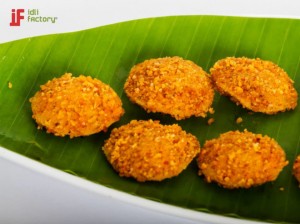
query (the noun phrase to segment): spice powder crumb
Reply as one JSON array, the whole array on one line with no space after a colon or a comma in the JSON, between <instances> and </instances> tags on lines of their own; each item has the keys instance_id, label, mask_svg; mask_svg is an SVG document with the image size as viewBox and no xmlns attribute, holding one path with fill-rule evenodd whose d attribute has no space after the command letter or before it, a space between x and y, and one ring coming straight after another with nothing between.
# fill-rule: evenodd
<instances>
[{"instance_id":1,"label":"spice powder crumb","mask_svg":"<svg viewBox=\"0 0 300 224\"><path fill-rule=\"evenodd\" d=\"M214 118L210 118L209 120L208 118L207 124L210 125L214 123L215 121L215 119Z\"/></svg>"},{"instance_id":2,"label":"spice powder crumb","mask_svg":"<svg viewBox=\"0 0 300 224\"><path fill-rule=\"evenodd\" d=\"M239 124L243 122L243 119L240 117L239 116L236 120L236 123Z\"/></svg>"}]
</instances>

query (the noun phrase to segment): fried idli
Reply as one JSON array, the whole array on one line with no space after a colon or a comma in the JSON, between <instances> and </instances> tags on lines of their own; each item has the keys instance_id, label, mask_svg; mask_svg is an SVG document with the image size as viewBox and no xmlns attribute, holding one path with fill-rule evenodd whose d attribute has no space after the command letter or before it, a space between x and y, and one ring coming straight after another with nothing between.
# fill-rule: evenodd
<instances>
[{"instance_id":1,"label":"fried idli","mask_svg":"<svg viewBox=\"0 0 300 224\"><path fill-rule=\"evenodd\" d=\"M250 110L267 114L276 114L276 113L294 109L297 105L298 94L294 87L293 81L284 70L272 62L257 58L255 59L251 59L244 57L239 58L229 57L224 59L217 61L210 70L211 76L216 89L218 91L223 95L229 96L236 103Z\"/></svg>"},{"instance_id":2,"label":"fried idli","mask_svg":"<svg viewBox=\"0 0 300 224\"><path fill-rule=\"evenodd\" d=\"M293 167L293 174L295 178L296 178L300 185L300 156L299 154L294 162Z\"/></svg>"},{"instance_id":3,"label":"fried idli","mask_svg":"<svg viewBox=\"0 0 300 224\"><path fill-rule=\"evenodd\" d=\"M177 124L169 125L163 125L156 121L151 120L143 121L132 120L129 124L113 129L109 138L104 143L103 150L108 160L121 177L131 177L141 182L148 181L159 181L179 175L200 151L200 145L196 137L183 131Z\"/></svg>"},{"instance_id":4,"label":"fried idli","mask_svg":"<svg viewBox=\"0 0 300 224\"><path fill-rule=\"evenodd\" d=\"M44 127L48 133L52 133L57 136L64 136L69 135L71 138L81 136L85 136L104 131L113 123L119 120L124 112L121 100L112 88L99 80L86 76L72 77L72 73L67 73L59 78L55 78L40 87L41 88L30 100L33 114L32 117L37 123L39 128Z\"/></svg>"},{"instance_id":5,"label":"fried idli","mask_svg":"<svg viewBox=\"0 0 300 224\"><path fill-rule=\"evenodd\" d=\"M204 175L207 182L215 182L224 187L229 189L238 188L248 188L266 183L275 180L281 171L288 163L286 159L285 152L275 140L267 136L263 136L260 134L255 134L244 130L244 132L236 131L231 131L221 134L219 138L206 141L202 148L198 158L199 174Z\"/></svg>"},{"instance_id":6,"label":"fried idli","mask_svg":"<svg viewBox=\"0 0 300 224\"><path fill-rule=\"evenodd\" d=\"M201 117L205 117L213 102L214 92L213 86L210 78L206 72L192 61L182 59L181 57L166 57L164 58L160 58L147 60L134 66L131 70L124 86L125 92L131 101L141 106L148 112L158 112L171 115L178 120L184 119L192 116Z\"/></svg>"}]
</instances>

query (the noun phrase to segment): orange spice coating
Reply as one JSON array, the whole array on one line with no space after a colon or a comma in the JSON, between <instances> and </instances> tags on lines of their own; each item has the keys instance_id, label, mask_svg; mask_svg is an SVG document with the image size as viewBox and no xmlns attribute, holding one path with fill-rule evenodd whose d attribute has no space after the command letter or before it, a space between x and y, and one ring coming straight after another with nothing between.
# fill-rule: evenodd
<instances>
[{"instance_id":1,"label":"orange spice coating","mask_svg":"<svg viewBox=\"0 0 300 224\"><path fill-rule=\"evenodd\" d=\"M103 150L108 160L112 165L114 169L118 172L120 176L128 177L132 177L141 182L148 181L159 181L179 175L188 165L192 160L200 151L200 145L196 137L183 131L177 124L169 125L163 125L156 121L150 120L146 121L142 121L133 120L128 124L112 130L110 137L104 144Z\"/></svg>"},{"instance_id":2,"label":"orange spice coating","mask_svg":"<svg viewBox=\"0 0 300 224\"><path fill-rule=\"evenodd\" d=\"M200 117L205 117L212 104L214 95L214 90L209 76L203 69L191 61L182 59L181 57L166 57L164 58L150 59L136 65L132 68L124 86L125 91L130 100L139 105L149 112L159 112L169 114L179 120L193 116Z\"/></svg>"},{"instance_id":3,"label":"orange spice coating","mask_svg":"<svg viewBox=\"0 0 300 224\"><path fill-rule=\"evenodd\" d=\"M285 71L277 65L272 62L259 59L251 59L244 57L239 58L229 57L218 61L210 70L211 75L217 91L224 95L230 96L233 101L254 112L260 112L268 114L275 114L275 113L293 109L297 106L297 101L298 95L293 85L293 82Z\"/></svg>"},{"instance_id":4,"label":"orange spice coating","mask_svg":"<svg viewBox=\"0 0 300 224\"><path fill-rule=\"evenodd\" d=\"M300 185L300 156L299 154L294 162L293 167L293 174L295 178L296 178Z\"/></svg>"},{"instance_id":5,"label":"orange spice coating","mask_svg":"<svg viewBox=\"0 0 300 224\"><path fill-rule=\"evenodd\" d=\"M255 134L244 130L244 132L234 131L230 131L223 134L218 138L207 141L201 150L198 159L199 175L204 175L207 182L216 182L225 188L248 188L266 183L267 182L275 180L281 171L288 163L283 150L275 140L267 136L263 136L260 134Z\"/></svg>"},{"instance_id":6,"label":"orange spice coating","mask_svg":"<svg viewBox=\"0 0 300 224\"><path fill-rule=\"evenodd\" d=\"M71 139L72 137L85 136L104 131L113 123L119 120L123 113L122 103L120 99L113 89L99 80L81 75L78 77L72 77L72 74L66 72L62 77L54 79L41 86L41 90L36 93L30 100L33 114L32 117L37 123L39 128L45 127L48 133L52 133L57 136L62 136L69 135Z\"/></svg>"}]
</instances>

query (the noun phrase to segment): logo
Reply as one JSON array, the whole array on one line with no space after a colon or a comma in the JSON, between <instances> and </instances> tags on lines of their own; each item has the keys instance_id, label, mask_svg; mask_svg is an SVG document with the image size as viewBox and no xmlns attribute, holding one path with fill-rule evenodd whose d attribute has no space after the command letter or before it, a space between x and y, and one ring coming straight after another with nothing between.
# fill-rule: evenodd
<instances>
[{"instance_id":1,"label":"logo","mask_svg":"<svg viewBox=\"0 0 300 224\"><path fill-rule=\"evenodd\" d=\"M58 17L46 16L41 16L39 10L40 9L27 9L26 12L27 15L23 15L25 14L25 9L12 9L11 12L11 19L10 26L21 26L21 20L24 20L24 22L31 23L56 23L58 19Z\"/></svg>"},{"instance_id":2,"label":"logo","mask_svg":"<svg viewBox=\"0 0 300 224\"><path fill-rule=\"evenodd\" d=\"M23 14L25 10L23 9L12 9L11 18L10 26L20 26L20 23L23 18L24 20L24 18Z\"/></svg>"}]
</instances>

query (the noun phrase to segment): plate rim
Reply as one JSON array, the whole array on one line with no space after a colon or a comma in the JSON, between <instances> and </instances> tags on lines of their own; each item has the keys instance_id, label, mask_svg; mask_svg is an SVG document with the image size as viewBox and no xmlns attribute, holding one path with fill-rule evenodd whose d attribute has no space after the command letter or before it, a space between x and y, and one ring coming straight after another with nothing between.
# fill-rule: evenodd
<instances>
[{"instance_id":1,"label":"plate rim","mask_svg":"<svg viewBox=\"0 0 300 224\"><path fill-rule=\"evenodd\" d=\"M123 203L132 205L146 209L163 214L166 214L180 218L184 218L193 221L203 222L207 223L238 224L243 220L243 224L259 224L266 223L268 222L251 220L242 217L238 218L203 212L181 207L144 198L102 185L73 175L37 161L0 146L0 157L18 166L20 166L35 173L49 177L60 182L79 189L88 191L99 196L111 198L123 202Z\"/></svg>"}]
</instances>

